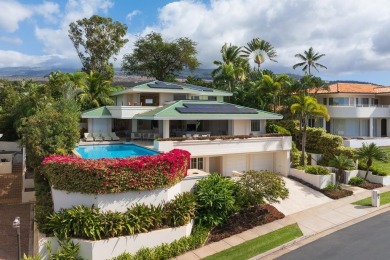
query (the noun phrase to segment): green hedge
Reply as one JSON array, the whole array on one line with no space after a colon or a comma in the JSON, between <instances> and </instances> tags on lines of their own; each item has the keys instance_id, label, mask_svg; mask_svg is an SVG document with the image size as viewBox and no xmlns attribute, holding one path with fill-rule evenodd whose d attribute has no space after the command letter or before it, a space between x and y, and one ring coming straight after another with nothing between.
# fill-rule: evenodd
<instances>
[{"instance_id":1,"label":"green hedge","mask_svg":"<svg viewBox=\"0 0 390 260\"><path fill-rule=\"evenodd\" d=\"M132 235L168 227L177 227L182 226L190 222L194 218L196 206L195 196L190 193L183 193L176 196L174 200L157 206L141 204L136 204L131 207L124 213L108 211L102 213L99 208L91 207L92 208L81 205L68 209L63 209L60 211L52 214L47 217L47 221L43 226L43 231L47 234L52 234L61 239L72 237L93 240L115 237Z\"/></svg>"},{"instance_id":2,"label":"green hedge","mask_svg":"<svg viewBox=\"0 0 390 260\"><path fill-rule=\"evenodd\" d=\"M305 171L306 173L316 175L329 175L330 173L330 172L327 168L320 166L306 166Z\"/></svg>"},{"instance_id":3,"label":"green hedge","mask_svg":"<svg viewBox=\"0 0 390 260\"><path fill-rule=\"evenodd\" d=\"M183 150L174 149L170 152L152 156L144 156L126 159L101 159L95 160L79 158L68 156L49 156L42 162L44 175L48 178L51 186L57 189L72 192L78 192L86 194L97 194L118 193L133 190L150 190L172 186L179 182L186 176L190 161L190 153Z\"/></svg>"}]
</instances>

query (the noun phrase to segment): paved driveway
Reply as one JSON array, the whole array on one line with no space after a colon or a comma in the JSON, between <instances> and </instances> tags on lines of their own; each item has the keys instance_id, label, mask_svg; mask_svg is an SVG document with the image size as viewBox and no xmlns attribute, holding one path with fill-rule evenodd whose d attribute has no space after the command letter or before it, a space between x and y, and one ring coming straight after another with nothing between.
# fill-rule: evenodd
<instances>
[{"instance_id":1,"label":"paved driveway","mask_svg":"<svg viewBox=\"0 0 390 260\"><path fill-rule=\"evenodd\" d=\"M298 182L288 178L284 177L283 178L289 191L289 198L284 200L280 203L271 204L285 215L290 215L297 212L316 206L332 201L331 199L321 193L306 186Z\"/></svg>"}]
</instances>

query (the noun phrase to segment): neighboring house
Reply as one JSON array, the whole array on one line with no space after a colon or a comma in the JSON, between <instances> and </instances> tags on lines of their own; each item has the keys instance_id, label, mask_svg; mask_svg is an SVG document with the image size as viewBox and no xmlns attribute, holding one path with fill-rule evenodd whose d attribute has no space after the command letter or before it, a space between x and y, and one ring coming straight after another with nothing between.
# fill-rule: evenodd
<instances>
[{"instance_id":1,"label":"neighboring house","mask_svg":"<svg viewBox=\"0 0 390 260\"><path fill-rule=\"evenodd\" d=\"M314 93L319 103L326 105L331 119L330 122L320 121L318 127L324 127L330 133L342 136L349 139L354 138L371 138L386 137L390 136L390 88L371 84L343 83L335 83L330 85L328 90L320 90Z\"/></svg>"},{"instance_id":2,"label":"neighboring house","mask_svg":"<svg viewBox=\"0 0 390 260\"><path fill-rule=\"evenodd\" d=\"M289 166L291 143L291 137L255 137L265 133L266 120L282 119L281 115L223 102L224 97L232 96L231 93L223 91L185 84L155 81L134 86L113 94L114 105L102 107L84 112L81 117L87 120L88 132L109 132L114 131L128 138L148 138L151 134L165 138L174 137L200 137L232 135L253 135L255 138L227 140L195 140L191 139L184 141L155 141L154 146L158 151L168 151L174 148L186 149L190 152L192 157L191 168L212 172L217 171L229 176L234 171L242 171L252 169L277 171L287 176Z\"/></svg>"}]
</instances>

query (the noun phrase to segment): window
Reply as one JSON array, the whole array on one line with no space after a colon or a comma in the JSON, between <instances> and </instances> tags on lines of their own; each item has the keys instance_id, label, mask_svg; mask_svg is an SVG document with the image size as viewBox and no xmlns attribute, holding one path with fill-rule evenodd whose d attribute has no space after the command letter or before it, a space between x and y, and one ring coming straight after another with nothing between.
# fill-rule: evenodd
<instances>
[{"instance_id":1,"label":"window","mask_svg":"<svg viewBox=\"0 0 390 260\"><path fill-rule=\"evenodd\" d=\"M332 106L348 106L350 105L350 101L349 98L344 97L340 97L338 98L329 98L329 105Z\"/></svg>"},{"instance_id":2,"label":"window","mask_svg":"<svg viewBox=\"0 0 390 260\"><path fill-rule=\"evenodd\" d=\"M326 105L327 105L327 98L323 98L323 104Z\"/></svg>"},{"instance_id":3,"label":"window","mask_svg":"<svg viewBox=\"0 0 390 260\"><path fill-rule=\"evenodd\" d=\"M260 120L251 120L251 132L259 132L260 130Z\"/></svg>"},{"instance_id":4,"label":"window","mask_svg":"<svg viewBox=\"0 0 390 260\"><path fill-rule=\"evenodd\" d=\"M190 169L196 169L203 170L203 158L191 158L191 162Z\"/></svg>"},{"instance_id":5,"label":"window","mask_svg":"<svg viewBox=\"0 0 390 260\"><path fill-rule=\"evenodd\" d=\"M186 94L174 94L173 98L175 101L178 100L186 100Z\"/></svg>"},{"instance_id":6,"label":"window","mask_svg":"<svg viewBox=\"0 0 390 260\"><path fill-rule=\"evenodd\" d=\"M208 100L211 101L217 101L217 97L215 96L208 96Z\"/></svg>"}]
</instances>

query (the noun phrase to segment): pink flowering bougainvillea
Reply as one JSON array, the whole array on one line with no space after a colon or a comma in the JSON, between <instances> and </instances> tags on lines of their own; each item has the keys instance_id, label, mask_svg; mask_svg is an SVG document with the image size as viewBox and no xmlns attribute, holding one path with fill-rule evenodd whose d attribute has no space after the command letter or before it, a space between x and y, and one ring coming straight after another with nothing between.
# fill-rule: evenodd
<instances>
[{"instance_id":1,"label":"pink flowering bougainvillea","mask_svg":"<svg viewBox=\"0 0 390 260\"><path fill-rule=\"evenodd\" d=\"M119 159L99 159L95 160L79 158L70 156L63 156L57 155L46 157L43 162L43 173L48 179L51 185L56 189L87 194L95 194L118 193L133 190L151 190L159 188L171 187L182 180L186 176L190 161L190 153L184 150L174 149L173 151L152 156L142 156L133 158Z\"/></svg>"}]
</instances>

